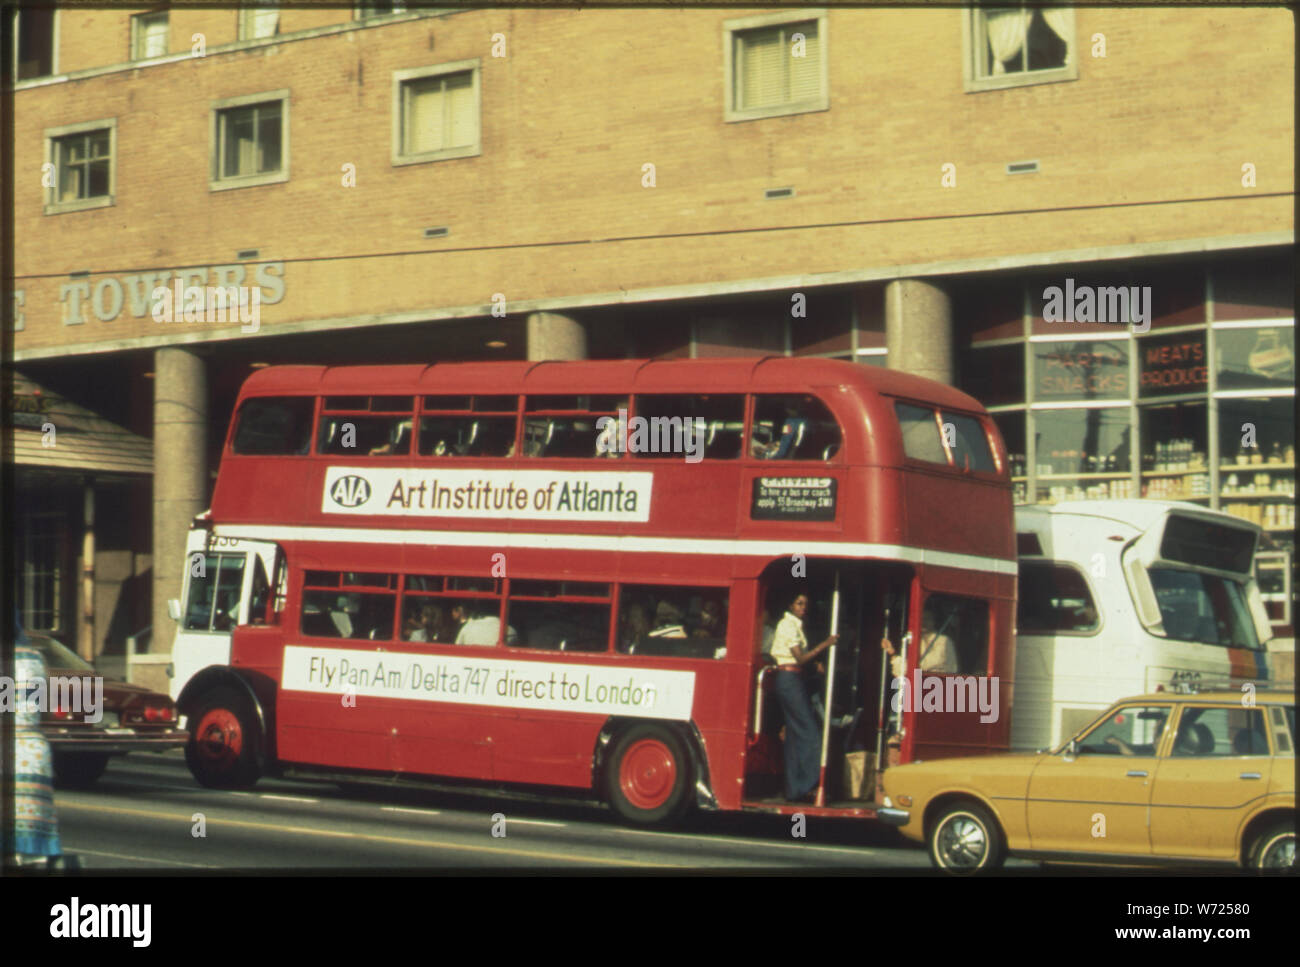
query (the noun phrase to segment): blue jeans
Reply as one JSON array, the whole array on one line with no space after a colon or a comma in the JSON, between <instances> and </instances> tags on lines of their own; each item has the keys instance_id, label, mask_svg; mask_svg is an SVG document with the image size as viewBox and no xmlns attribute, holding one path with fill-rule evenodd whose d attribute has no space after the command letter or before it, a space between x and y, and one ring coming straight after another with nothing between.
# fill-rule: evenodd
<instances>
[{"instance_id":1,"label":"blue jeans","mask_svg":"<svg viewBox=\"0 0 1300 967\"><path fill-rule=\"evenodd\" d=\"M820 767L820 740L816 717L810 703L802 674L791 669L775 672L776 690L783 711L786 731L783 750L784 758L784 791L787 799L797 799L814 790L818 783Z\"/></svg>"}]
</instances>

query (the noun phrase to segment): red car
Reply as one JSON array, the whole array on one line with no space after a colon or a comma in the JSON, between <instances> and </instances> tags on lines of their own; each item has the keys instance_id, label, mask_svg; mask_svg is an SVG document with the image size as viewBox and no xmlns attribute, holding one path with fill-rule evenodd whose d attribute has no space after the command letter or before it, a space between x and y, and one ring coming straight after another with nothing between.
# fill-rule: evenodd
<instances>
[{"instance_id":1,"label":"red car","mask_svg":"<svg viewBox=\"0 0 1300 967\"><path fill-rule=\"evenodd\" d=\"M55 784L67 787L91 786L105 771L110 756L136 751L159 751L186 746L189 732L177 728L177 708L168 696L143 687L99 676L93 666L54 639L36 634L27 634L30 643L42 652L49 676L49 703L42 715L42 732L52 748Z\"/></svg>"}]
</instances>

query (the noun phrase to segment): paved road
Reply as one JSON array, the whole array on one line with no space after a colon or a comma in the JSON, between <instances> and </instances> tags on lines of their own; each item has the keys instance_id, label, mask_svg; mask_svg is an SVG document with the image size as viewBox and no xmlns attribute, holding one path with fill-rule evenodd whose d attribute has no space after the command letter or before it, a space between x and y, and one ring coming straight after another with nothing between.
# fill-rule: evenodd
<instances>
[{"instance_id":1,"label":"paved road","mask_svg":"<svg viewBox=\"0 0 1300 967\"><path fill-rule=\"evenodd\" d=\"M63 845L92 870L265 870L344 869L362 872L396 869L580 870L693 870L863 872L929 868L925 852L904 843L892 829L849 821L807 819L802 838L795 838L790 817L700 813L672 832L625 827L603 806L578 802L532 802L506 797L380 787L343 790L332 784L263 780L249 792L212 791L196 786L179 753L116 758L98 784L88 791L58 790L57 801Z\"/></svg>"}]
</instances>

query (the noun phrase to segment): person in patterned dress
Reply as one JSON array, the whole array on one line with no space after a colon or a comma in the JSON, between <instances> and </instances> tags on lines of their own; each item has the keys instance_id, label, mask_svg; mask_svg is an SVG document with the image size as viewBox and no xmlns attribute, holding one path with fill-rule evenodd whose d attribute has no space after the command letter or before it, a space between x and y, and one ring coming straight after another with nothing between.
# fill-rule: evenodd
<instances>
[{"instance_id":1,"label":"person in patterned dress","mask_svg":"<svg viewBox=\"0 0 1300 967\"><path fill-rule=\"evenodd\" d=\"M41 709L33 696L36 683L47 683L47 670L42 655L30 642L19 627L15 650L15 730L13 831L16 866L39 865L56 866L62 854L55 811L51 749L40 728Z\"/></svg>"}]
</instances>

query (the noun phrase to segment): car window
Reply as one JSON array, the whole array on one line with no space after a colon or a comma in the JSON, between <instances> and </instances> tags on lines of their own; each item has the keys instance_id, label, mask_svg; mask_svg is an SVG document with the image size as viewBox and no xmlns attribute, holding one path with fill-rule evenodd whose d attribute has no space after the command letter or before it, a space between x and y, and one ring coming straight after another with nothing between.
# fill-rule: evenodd
<instances>
[{"instance_id":1,"label":"car window","mask_svg":"<svg viewBox=\"0 0 1300 967\"><path fill-rule=\"evenodd\" d=\"M1171 753L1174 758L1204 757L1267 756L1269 752L1263 710L1258 708L1188 706L1183 709Z\"/></svg>"},{"instance_id":2,"label":"car window","mask_svg":"<svg viewBox=\"0 0 1300 967\"><path fill-rule=\"evenodd\" d=\"M1170 706L1124 706L1114 711L1081 739L1078 749L1080 754L1103 755L1154 756L1170 713Z\"/></svg>"}]
</instances>

